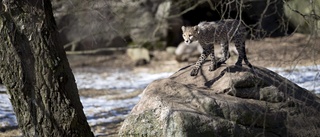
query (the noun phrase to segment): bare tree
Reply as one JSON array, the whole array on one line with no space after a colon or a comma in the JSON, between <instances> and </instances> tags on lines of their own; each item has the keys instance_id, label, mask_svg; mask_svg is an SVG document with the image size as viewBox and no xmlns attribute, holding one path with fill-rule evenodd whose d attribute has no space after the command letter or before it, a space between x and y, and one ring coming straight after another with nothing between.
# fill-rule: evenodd
<instances>
[{"instance_id":1,"label":"bare tree","mask_svg":"<svg viewBox=\"0 0 320 137\"><path fill-rule=\"evenodd\" d=\"M87 122L83 111L83 107L80 101L74 77L70 68L64 49L57 41L57 30L54 18L52 12L51 4L50 0L3 0L0 4L1 5L0 22L0 55L1 59L0 64L0 75L3 82L7 88L10 99L17 117L18 122L24 136L35 136L39 137L44 136L83 136L88 137L93 135Z\"/></svg>"}]
</instances>

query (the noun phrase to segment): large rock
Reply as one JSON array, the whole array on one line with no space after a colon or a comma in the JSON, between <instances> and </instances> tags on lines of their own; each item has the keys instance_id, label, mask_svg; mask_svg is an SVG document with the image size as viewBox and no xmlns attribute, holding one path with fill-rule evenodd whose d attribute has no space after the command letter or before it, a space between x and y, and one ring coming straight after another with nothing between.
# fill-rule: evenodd
<instances>
[{"instance_id":1,"label":"large rock","mask_svg":"<svg viewBox=\"0 0 320 137\"><path fill-rule=\"evenodd\" d=\"M133 62L134 60L135 65L139 66L140 65L145 65L145 64L150 62L150 55L148 50L144 48L128 48L127 50L127 54L130 58Z\"/></svg>"},{"instance_id":2,"label":"large rock","mask_svg":"<svg viewBox=\"0 0 320 137\"><path fill-rule=\"evenodd\" d=\"M171 13L170 11L174 8L171 1L151 0L97 0L93 1L81 0L53 0L53 7L56 20L62 36L61 41L65 44L76 47L76 50L91 49L106 47L119 47L126 46L130 43L141 45L142 44L153 45L158 44L166 44L166 39L168 35L169 21L175 20L177 23L180 18L174 18L168 19L168 17ZM177 25L181 28L181 23Z\"/></svg>"},{"instance_id":3,"label":"large rock","mask_svg":"<svg viewBox=\"0 0 320 137\"><path fill-rule=\"evenodd\" d=\"M143 92L141 99L128 116L121 127L119 134L121 136L160 136L164 137L177 136L199 136L204 137L221 136L225 137L230 136L244 136L248 137L259 136L277 137L282 136L315 136L320 135L320 101L315 95L273 72L267 69L258 67L254 67L254 73L249 68L224 65L212 72L207 71L209 63L205 63L201 72L195 77L189 76L192 67L187 67L183 68L168 78L155 81L149 85Z\"/></svg>"},{"instance_id":4,"label":"large rock","mask_svg":"<svg viewBox=\"0 0 320 137\"><path fill-rule=\"evenodd\" d=\"M186 42L182 42L180 43L175 51L176 60L180 62L183 61L187 61L192 57L196 56L198 57L201 55L199 54L203 52L203 50L200 44L197 41L189 44L184 43Z\"/></svg>"},{"instance_id":5,"label":"large rock","mask_svg":"<svg viewBox=\"0 0 320 137\"><path fill-rule=\"evenodd\" d=\"M286 17L294 27L296 27L298 32L300 32L310 34L314 34L319 35L320 33L319 29L315 29L320 27L320 17L319 19L320 11L320 1L318 0L314 1L294 0L290 0L285 3L284 8L284 12Z\"/></svg>"},{"instance_id":6,"label":"large rock","mask_svg":"<svg viewBox=\"0 0 320 137\"><path fill-rule=\"evenodd\" d=\"M196 41L189 44L184 43L186 42L181 42L175 50L174 55L175 53L176 59L176 60L180 62L187 61L192 61L192 60L195 56L197 60L198 59L203 51L203 50L200 44ZM222 55L221 46L217 44L215 44L214 51L215 56L219 58L220 58L224 55ZM231 43L229 47L229 52L233 54L238 55L238 53L235 47L236 46L231 46Z\"/></svg>"}]
</instances>

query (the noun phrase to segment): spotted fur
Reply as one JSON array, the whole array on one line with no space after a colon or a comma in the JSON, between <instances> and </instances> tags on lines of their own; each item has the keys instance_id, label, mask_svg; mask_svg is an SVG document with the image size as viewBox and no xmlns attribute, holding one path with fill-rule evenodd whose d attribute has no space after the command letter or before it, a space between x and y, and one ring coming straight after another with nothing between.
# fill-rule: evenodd
<instances>
[{"instance_id":1,"label":"spotted fur","mask_svg":"<svg viewBox=\"0 0 320 137\"><path fill-rule=\"evenodd\" d=\"M226 19L228 20L223 20L215 22L202 22L195 26L190 26L188 27L182 26L183 36L185 43L189 44L194 41L198 41L202 47L203 51L190 74L192 76L196 76L203 63L208 56L212 57L211 58L211 64L208 71L212 71L219 67L220 65L225 63L230 56L228 50L230 42L234 42L237 50L239 54L238 59L235 65L242 66L242 59L251 69L252 67L247 58L245 49L246 31L244 25L240 21L231 19ZM220 43L222 50L223 57L216 63L214 52L214 46L213 48L214 43Z\"/></svg>"}]
</instances>

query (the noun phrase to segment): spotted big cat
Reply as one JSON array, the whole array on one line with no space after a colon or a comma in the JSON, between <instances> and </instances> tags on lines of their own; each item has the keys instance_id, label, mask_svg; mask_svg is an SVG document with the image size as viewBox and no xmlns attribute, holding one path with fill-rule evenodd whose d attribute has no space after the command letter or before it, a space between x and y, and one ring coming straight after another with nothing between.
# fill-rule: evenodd
<instances>
[{"instance_id":1,"label":"spotted big cat","mask_svg":"<svg viewBox=\"0 0 320 137\"><path fill-rule=\"evenodd\" d=\"M203 63L208 56L212 57L211 58L211 63L208 71L212 71L216 69L220 66L225 63L230 56L229 51L229 43L234 42L237 50L239 54L238 59L235 65L242 66L242 60L251 68L253 67L248 60L246 54L245 46L246 34L245 26L241 22L237 20L231 19L227 19L215 22L202 22L195 26L182 26L182 35L185 43L188 44L192 43L194 41L198 41L201 46L203 50L198 60L194 66L190 74L192 76L196 76ZM217 61L215 60L214 49L214 43L219 43L222 48L222 58Z\"/></svg>"}]
</instances>

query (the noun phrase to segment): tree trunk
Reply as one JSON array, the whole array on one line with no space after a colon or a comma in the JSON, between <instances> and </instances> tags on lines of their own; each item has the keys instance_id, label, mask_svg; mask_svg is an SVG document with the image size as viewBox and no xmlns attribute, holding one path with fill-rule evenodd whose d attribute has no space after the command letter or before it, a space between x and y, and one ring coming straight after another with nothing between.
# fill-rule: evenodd
<instances>
[{"instance_id":1,"label":"tree trunk","mask_svg":"<svg viewBox=\"0 0 320 137\"><path fill-rule=\"evenodd\" d=\"M7 88L20 128L25 136L38 137L44 137L49 136L60 137L83 136L88 137L93 136L83 111L83 107L80 101L77 87L64 50L61 44L57 43L57 30L54 18L52 13L52 9L50 0L2 0L0 4L1 8L0 19L0 75L3 82Z\"/></svg>"}]
</instances>

